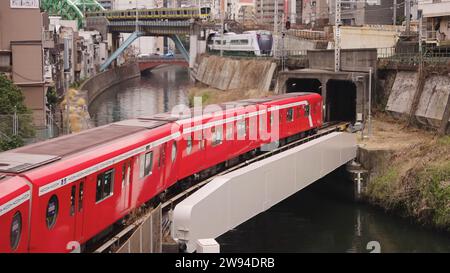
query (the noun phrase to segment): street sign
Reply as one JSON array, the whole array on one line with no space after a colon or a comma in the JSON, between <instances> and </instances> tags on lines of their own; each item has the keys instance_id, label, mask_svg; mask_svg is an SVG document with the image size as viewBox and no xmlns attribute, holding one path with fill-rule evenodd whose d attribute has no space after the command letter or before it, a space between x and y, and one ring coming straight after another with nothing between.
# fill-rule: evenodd
<instances>
[{"instance_id":1,"label":"street sign","mask_svg":"<svg viewBox=\"0 0 450 273\"><path fill-rule=\"evenodd\" d=\"M36 9L40 7L40 5L39 0L10 0L10 8L15 8L32 9Z\"/></svg>"}]
</instances>

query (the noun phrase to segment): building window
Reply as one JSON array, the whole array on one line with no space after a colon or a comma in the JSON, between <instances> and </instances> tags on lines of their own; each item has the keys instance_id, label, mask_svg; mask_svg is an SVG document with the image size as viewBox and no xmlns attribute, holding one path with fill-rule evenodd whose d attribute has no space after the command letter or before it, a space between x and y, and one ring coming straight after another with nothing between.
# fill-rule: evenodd
<instances>
[{"instance_id":1,"label":"building window","mask_svg":"<svg viewBox=\"0 0 450 273\"><path fill-rule=\"evenodd\" d=\"M58 199L56 195L53 195L50 199L47 206L46 215L46 221L48 229L52 229L56 223L59 207Z\"/></svg>"},{"instance_id":2,"label":"building window","mask_svg":"<svg viewBox=\"0 0 450 273\"><path fill-rule=\"evenodd\" d=\"M10 245L12 250L16 250L19 244L21 236L22 228L22 219L21 214L18 210L14 215L12 220L10 234Z\"/></svg>"},{"instance_id":3,"label":"building window","mask_svg":"<svg viewBox=\"0 0 450 273\"><path fill-rule=\"evenodd\" d=\"M114 176L114 169L111 169L97 176L96 197L96 201L97 203L105 199L113 194Z\"/></svg>"}]
</instances>

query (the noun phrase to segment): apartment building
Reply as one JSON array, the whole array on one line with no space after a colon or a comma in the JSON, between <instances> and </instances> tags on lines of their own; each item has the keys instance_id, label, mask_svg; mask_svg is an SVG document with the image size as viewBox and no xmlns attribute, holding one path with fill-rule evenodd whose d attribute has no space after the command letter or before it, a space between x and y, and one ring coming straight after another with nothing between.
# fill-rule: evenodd
<instances>
[{"instance_id":1,"label":"apartment building","mask_svg":"<svg viewBox=\"0 0 450 273\"><path fill-rule=\"evenodd\" d=\"M404 20L405 12L405 0L397 0L395 6L395 1L391 0L367 0L363 1L359 0L352 0L341 3L341 18L343 25L351 25L355 26L368 25L390 25L394 24L394 7L396 10L396 24L400 24ZM329 20L332 25L335 21L335 0L328 0L329 4Z\"/></svg>"},{"instance_id":2,"label":"apartment building","mask_svg":"<svg viewBox=\"0 0 450 273\"><path fill-rule=\"evenodd\" d=\"M20 87L25 97L25 104L32 110L34 123L37 127L43 127L46 123L46 87L44 77L44 60L43 31L48 29L48 18L47 14L41 12L39 6L39 1L0 1L0 72L7 72L16 85Z\"/></svg>"},{"instance_id":3,"label":"apartment building","mask_svg":"<svg viewBox=\"0 0 450 273\"><path fill-rule=\"evenodd\" d=\"M328 0L303 0L302 7L302 23L307 25L316 26L322 26L328 24L329 18L329 11Z\"/></svg>"},{"instance_id":4,"label":"apartment building","mask_svg":"<svg viewBox=\"0 0 450 273\"><path fill-rule=\"evenodd\" d=\"M256 17L261 23L266 24L273 24L276 16L276 8L278 5L278 22L282 21L283 17L288 20L293 24L300 23L302 17L301 6L302 0L255 0L255 5Z\"/></svg>"}]
</instances>

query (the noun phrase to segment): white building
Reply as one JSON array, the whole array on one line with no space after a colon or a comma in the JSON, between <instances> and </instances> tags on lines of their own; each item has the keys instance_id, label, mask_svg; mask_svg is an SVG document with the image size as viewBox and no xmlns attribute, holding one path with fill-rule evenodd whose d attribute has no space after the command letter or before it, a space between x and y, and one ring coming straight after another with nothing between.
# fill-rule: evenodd
<instances>
[{"instance_id":1,"label":"white building","mask_svg":"<svg viewBox=\"0 0 450 273\"><path fill-rule=\"evenodd\" d=\"M450 0L442 0L438 2L431 0L419 0L418 6L419 14L422 14L422 20L421 35L422 41L427 44L441 46L450 46Z\"/></svg>"}]
</instances>

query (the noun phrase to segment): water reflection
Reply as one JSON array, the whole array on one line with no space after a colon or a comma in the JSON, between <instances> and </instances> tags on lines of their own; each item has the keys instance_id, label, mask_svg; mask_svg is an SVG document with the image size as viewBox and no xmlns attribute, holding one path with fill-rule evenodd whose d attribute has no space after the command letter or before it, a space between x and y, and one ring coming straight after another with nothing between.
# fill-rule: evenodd
<instances>
[{"instance_id":1,"label":"water reflection","mask_svg":"<svg viewBox=\"0 0 450 273\"><path fill-rule=\"evenodd\" d=\"M379 243L381 252L450 252L450 235L422 228L405 219L401 219L396 216L390 215L383 211L366 205L354 203L349 196L353 193L350 182L346 180L345 173L340 171L321 180L270 209L218 238L222 252L336 252L340 253L347 252L369 253L373 248L367 249L368 245Z\"/></svg>"},{"instance_id":2,"label":"water reflection","mask_svg":"<svg viewBox=\"0 0 450 273\"><path fill-rule=\"evenodd\" d=\"M171 66L154 70L150 73L140 78L132 79L115 86L101 94L90 106L90 113L95 125L98 126L122 120L169 111L177 104L188 104L187 88L191 85L189 78L188 70L185 68Z\"/></svg>"}]
</instances>

